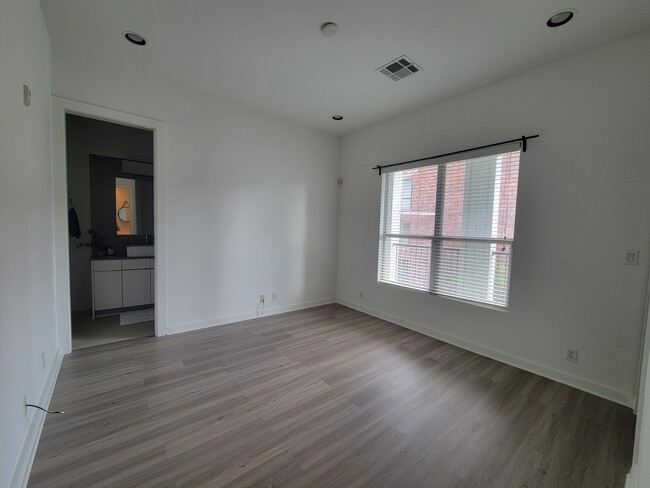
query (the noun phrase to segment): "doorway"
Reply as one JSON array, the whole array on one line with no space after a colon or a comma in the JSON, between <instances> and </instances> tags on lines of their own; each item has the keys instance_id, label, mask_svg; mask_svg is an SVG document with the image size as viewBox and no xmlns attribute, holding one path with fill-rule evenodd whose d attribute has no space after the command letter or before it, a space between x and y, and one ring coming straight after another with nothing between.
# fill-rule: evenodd
<instances>
[{"instance_id":1,"label":"doorway","mask_svg":"<svg viewBox=\"0 0 650 488\"><path fill-rule=\"evenodd\" d=\"M156 170L154 177L154 225L157 238L155 244L155 273L153 294L155 298L155 336L164 336L167 332L167 295L166 206L167 163L166 142L167 124L163 121L106 108L60 97L53 96L51 105L52 121L52 137L54 248L56 303L56 320L59 349L61 354L69 354L72 349L69 247L69 207L67 183L66 115L71 114L153 131L154 139L154 158Z\"/></svg>"},{"instance_id":2,"label":"doorway","mask_svg":"<svg viewBox=\"0 0 650 488\"><path fill-rule=\"evenodd\" d=\"M155 330L154 311L155 270L154 241L154 131L67 113L65 119L68 203L69 259L71 310L71 346L75 349L153 335ZM138 256L130 256L133 247L138 251Z\"/></svg>"}]
</instances>

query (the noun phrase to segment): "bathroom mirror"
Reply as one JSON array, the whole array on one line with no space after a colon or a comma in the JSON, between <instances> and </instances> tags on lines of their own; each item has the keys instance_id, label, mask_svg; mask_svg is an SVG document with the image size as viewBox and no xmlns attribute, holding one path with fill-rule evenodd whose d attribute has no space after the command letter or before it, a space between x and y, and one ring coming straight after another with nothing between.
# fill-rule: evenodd
<instances>
[{"instance_id":1,"label":"bathroom mirror","mask_svg":"<svg viewBox=\"0 0 650 488\"><path fill-rule=\"evenodd\" d=\"M120 208L119 208L117 212L118 219L122 222L130 222L129 208L128 206L124 206Z\"/></svg>"},{"instance_id":2,"label":"bathroom mirror","mask_svg":"<svg viewBox=\"0 0 650 488\"><path fill-rule=\"evenodd\" d=\"M115 213L116 235L140 235L153 234L153 182L139 179L135 179L120 177L115 177Z\"/></svg>"}]
</instances>

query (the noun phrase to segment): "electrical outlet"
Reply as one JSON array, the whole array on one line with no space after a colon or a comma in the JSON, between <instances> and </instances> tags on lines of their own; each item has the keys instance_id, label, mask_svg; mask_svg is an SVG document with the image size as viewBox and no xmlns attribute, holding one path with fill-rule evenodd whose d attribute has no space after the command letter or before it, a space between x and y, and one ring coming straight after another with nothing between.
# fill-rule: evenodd
<instances>
[{"instance_id":1,"label":"electrical outlet","mask_svg":"<svg viewBox=\"0 0 650 488\"><path fill-rule=\"evenodd\" d=\"M265 294L260 294L259 299L259 303L264 303L265 301Z\"/></svg>"},{"instance_id":2,"label":"electrical outlet","mask_svg":"<svg viewBox=\"0 0 650 488\"><path fill-rule=\"evenodd\" d=\"M566 347L565 352L565 360L569 361L570 362L577 363L578 361L578 350L579 349L575 348Z\"/></svg>"},{"instance_id":3,"label":"electrical outlet","mask_svg":"<svg viewBox=\"0 0 650 488\"><path fill-rule=\"evenodd\" d=\"M276 301L277 299L277 292L273 292L272 295L272 301Z\"/></svg>"},{"instance_id":4,"label":"electrical outlet","mask_svg":"<svg viewBox=\"0 0 650 488\"><path fill-rule=\"evenodd\" d=\"M43 351L41 354L42 370L45 370L45 354Z\"/></svg>"},{"instance_id":5,"label":"electrical outlet","mask_svg":"<svg viewBox=\"0 0 650 488\"><path fill-rule=\"evenodd\" d=\"M364 293L365 292L361 291L359 293L359 298L362 299L364 298Z\"/></svg>"}]
</instances>

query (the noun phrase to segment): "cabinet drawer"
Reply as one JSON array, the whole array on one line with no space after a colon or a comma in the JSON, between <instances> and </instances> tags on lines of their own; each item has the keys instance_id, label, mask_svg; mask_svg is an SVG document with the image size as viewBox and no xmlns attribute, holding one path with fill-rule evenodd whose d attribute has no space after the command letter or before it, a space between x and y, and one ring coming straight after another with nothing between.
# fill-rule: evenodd
<instances>
[{"instance_id":1,"label":"cabinet drawer","mask_svg":"<svg viewBox=\"0 0 650 488\"><path fill-rule=\"evenodd\" d=\"M126 270L145 269L149 269L152 267L150 258L144 258L142 259L135 259L123 260L121 269Z\"/></svg>"},{"instance_id":2,"label":"cabinet drawer","mask_svg":"<svg viewBox=\"0 0 650 488\"><path fill-rule=\"evenodd\" d=\"M117 271L121 270L122 263L122 259L111 259L109 260L99 260L93 261L93 271Z\"/></svg>"}]
</instances>

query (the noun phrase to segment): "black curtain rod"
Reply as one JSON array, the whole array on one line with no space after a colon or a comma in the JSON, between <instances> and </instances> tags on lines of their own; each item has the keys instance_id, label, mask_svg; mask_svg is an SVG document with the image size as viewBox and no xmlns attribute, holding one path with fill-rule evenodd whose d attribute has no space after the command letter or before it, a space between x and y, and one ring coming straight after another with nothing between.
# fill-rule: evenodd
<instances>
[{"instance_id":1,"label":"black curtain rod","mask_svg":"<svg viewBox=\"0 0 650 488\"><path fill-rule=\"evenodd\" d=\"M523 136L519 138L511 140L480 146L453 152L412 160L396 163L385 165L384 166L378 165L373 168L378 170L380 176L382 173L382 169L406 164L419 162L434 159L450 156L467 152L503 145L518 142L522 142L522 152L526 152L527 148L527 140L539 137L539 134L535 135L529 136Z\"/></svg>"}]
</instances>

